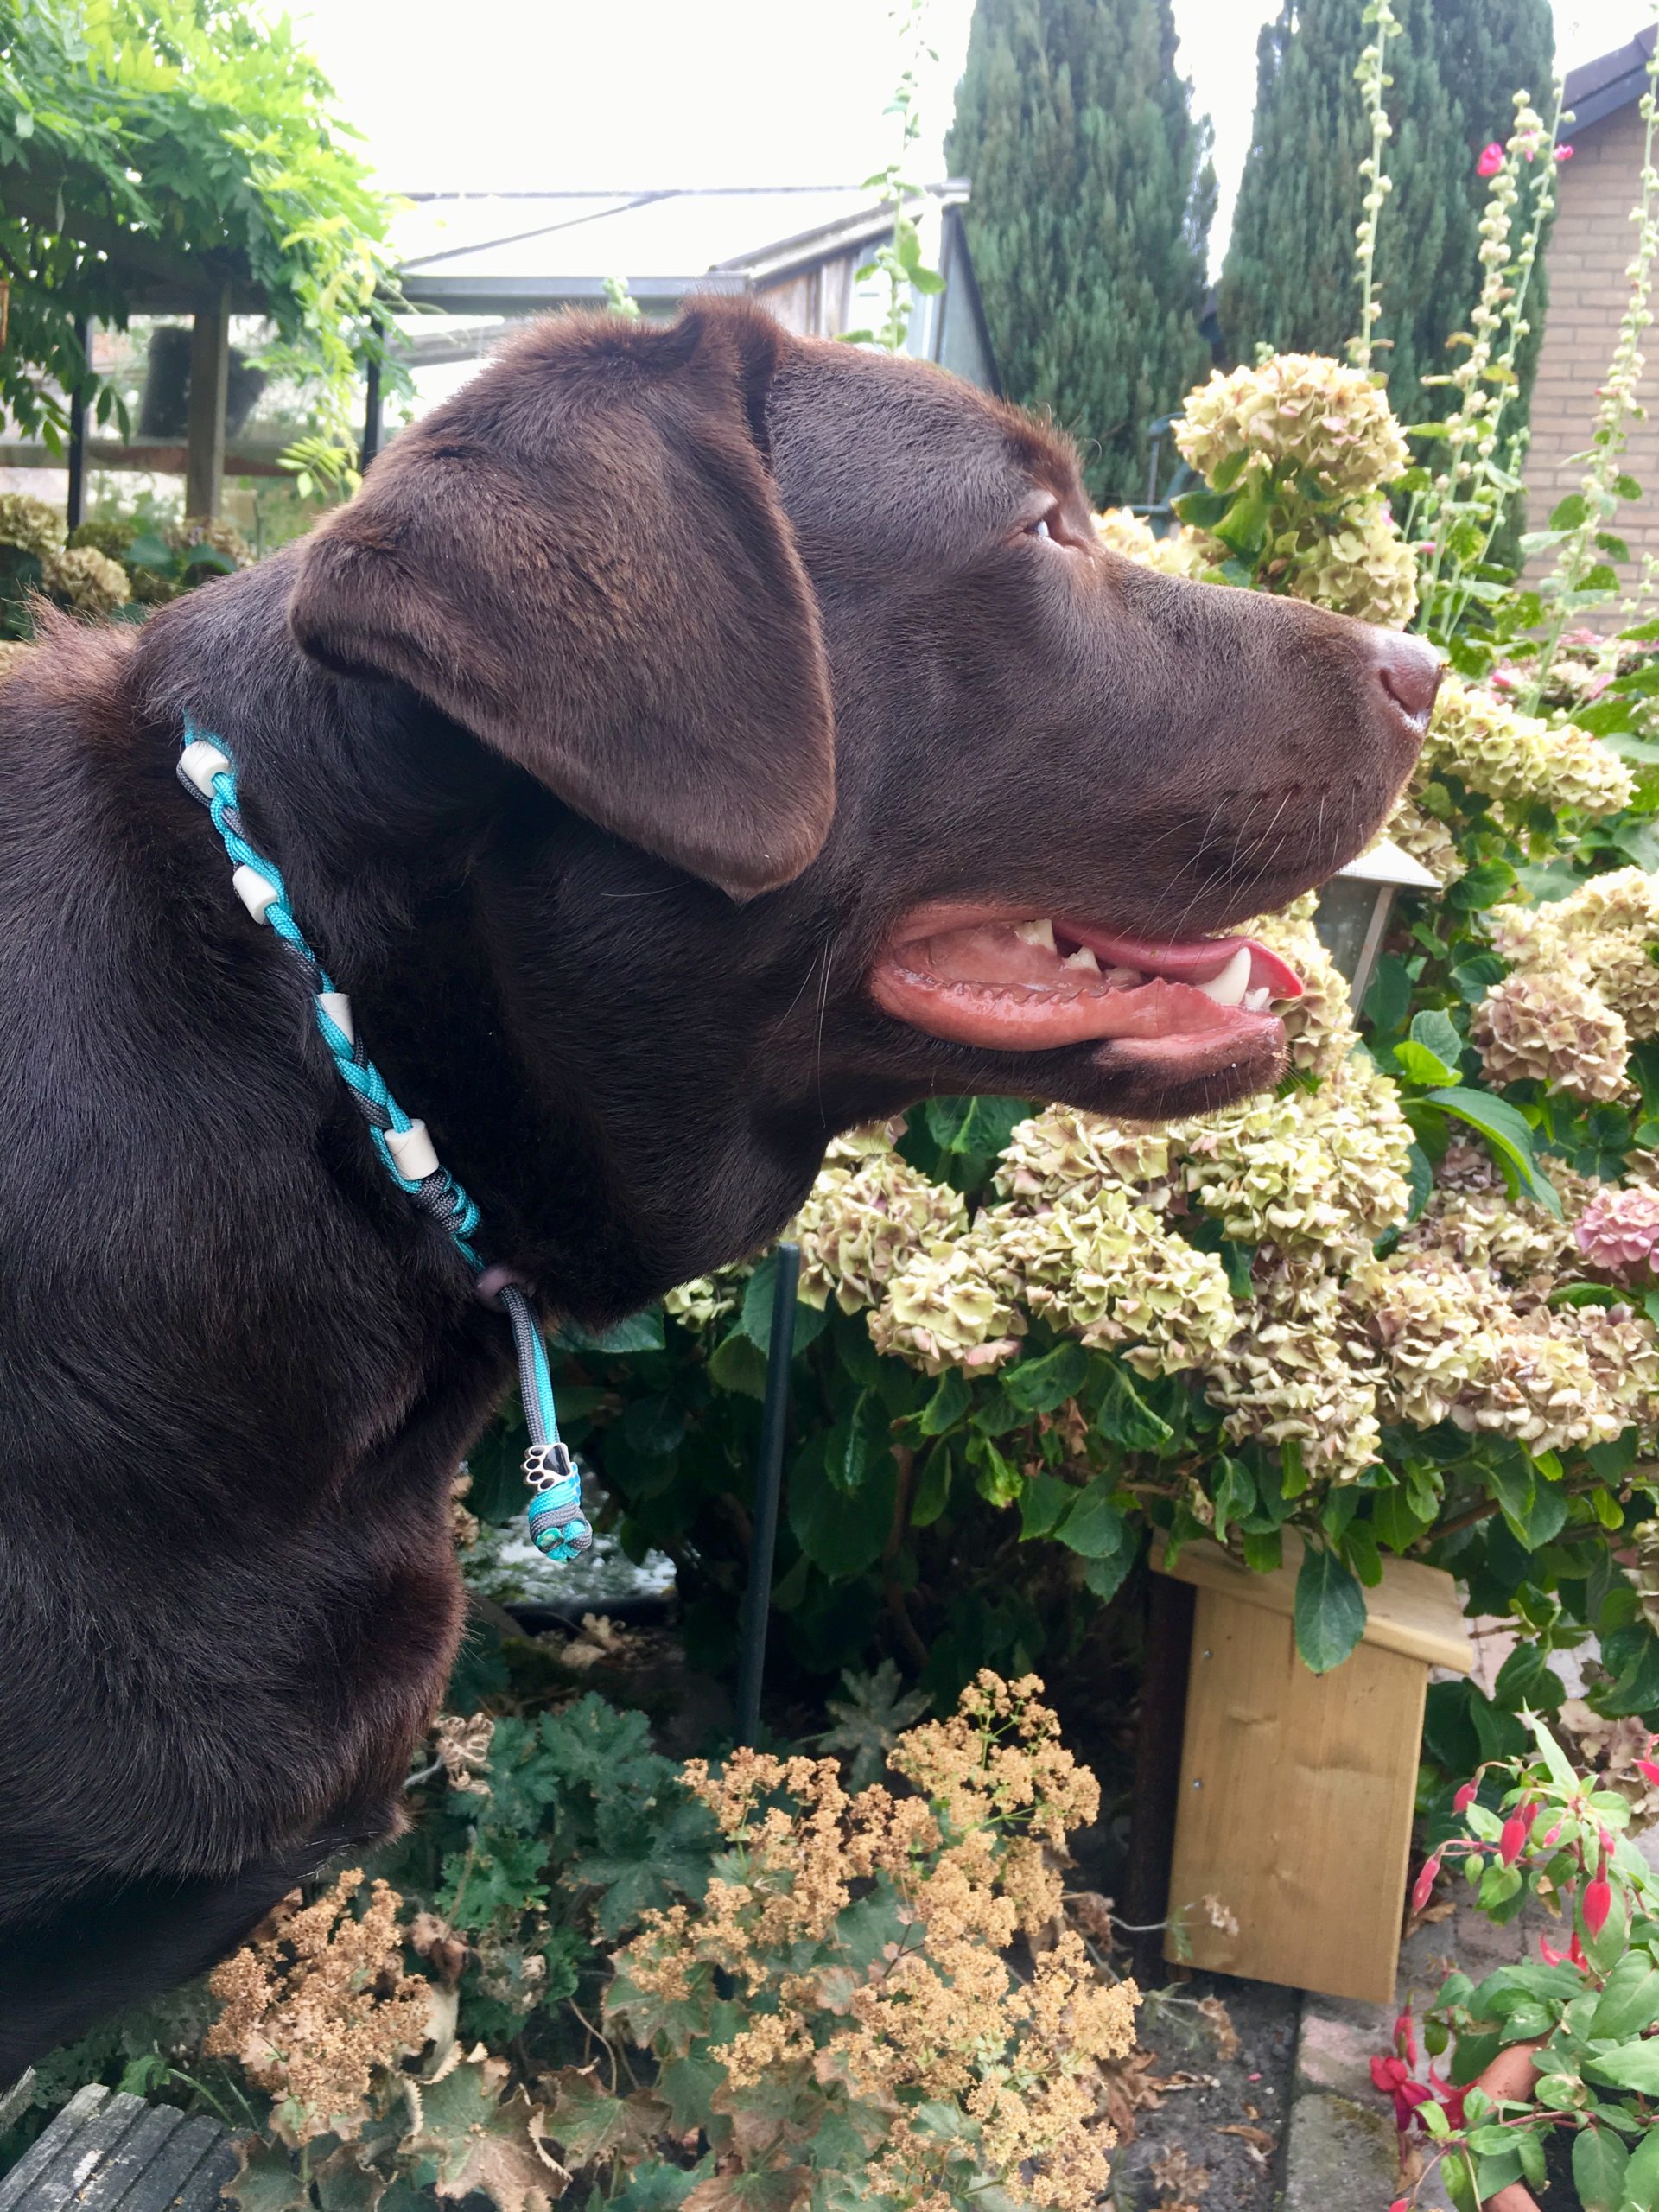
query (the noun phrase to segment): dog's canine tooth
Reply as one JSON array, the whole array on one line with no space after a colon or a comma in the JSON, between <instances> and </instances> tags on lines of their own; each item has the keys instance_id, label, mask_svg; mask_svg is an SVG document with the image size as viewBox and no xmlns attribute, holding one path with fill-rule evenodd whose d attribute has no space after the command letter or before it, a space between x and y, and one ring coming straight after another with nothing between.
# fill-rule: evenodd
<instances>
[{"instance_id":1,"label":"dog's canine tooth","mask_svg":"<svg viewBox=\"0 0 1659 2212\"><path fill-rule=\"evenodd\" d=\"M1098 975L1100 971L1098 959L1090 947L1083 946L1064 958L1061 963L1064 968Z\"/></svg>"},{"instance_id":2,"label":"dog's canine tooth","mask_svg":"<svg viewBox=\"0 0 1659 2212\"><path fill-rule=\"evenodd\" d=\"M1236 1007L1241 1004L1249 986L1252 962L1249 948L1241 944L1218 975L1205 981L1194 983L1192 987L1213 1001L1224 1006Z\"/></svg>"},{"instance_id":3,"label":"dog's canine tooth","mask_svg":"<svg viewBox=\"0 0 1659 2212\"><path fill-rule=\"evenodd\" d=\"M1034 919L1014 926L1014 934L1024 942L1052 953L1058 952L1052 920L1045 918Z\"/></svg>"},{"instance_id":4,"label":"dog's canine tooth","mask_svg":"<svg viewBox=\"0 0 1659 2212\"><path fill-rule=\"evenodd\" d=\"M1247 991L1240 1003L1243 1010L1254 1013L1268 1011L1271 1004L1271 993L1266 985Z\"/></svg>"}]
</instances>

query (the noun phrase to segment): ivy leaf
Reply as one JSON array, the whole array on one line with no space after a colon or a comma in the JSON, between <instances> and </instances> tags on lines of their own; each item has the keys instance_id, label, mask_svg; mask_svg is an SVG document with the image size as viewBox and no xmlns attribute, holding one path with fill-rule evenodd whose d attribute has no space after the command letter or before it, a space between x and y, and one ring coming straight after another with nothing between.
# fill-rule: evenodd
<instances>
[{"instance_id":1,"label":"ivy leaf","mask_svg":"<svg viewBox=\"0 0 1659 2212\"><path fill-rule=\"evenodd\" d=\"M1298 1650L1311 1671L1322 1675L1344 1662L1361 1641L1368 1616L1361 1585L1331 1548L1305 1542L1305 1553L1294 1596L1294 1624Z\"/></svg>"},{"instance_id":2,"label":"ivy leaf","mask_svg":"<svg viewBox=\"0 0 1659 2212\"><path fill-rule=\"evenodd\" d=\"M1173 1440L1174 1429L1144 1401L1126 1371L1114 1361L1109 1368L1106 1387L1095 1423L1102 1434L1129 1451L1157 1452Z\"/></svg>"}]
</instances>

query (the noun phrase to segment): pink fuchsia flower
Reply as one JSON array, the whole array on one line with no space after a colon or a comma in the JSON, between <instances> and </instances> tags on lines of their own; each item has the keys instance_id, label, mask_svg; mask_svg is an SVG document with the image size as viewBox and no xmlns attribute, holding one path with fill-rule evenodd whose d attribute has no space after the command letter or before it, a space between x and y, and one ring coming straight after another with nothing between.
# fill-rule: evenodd
<instances>
[{"instance_id":1,"label":"pink fuchsia flower","mask_svg":"<svg viewBox=\"0 0 1659 2212\"><path fill-rule=\"evenodd\" d=\"M1459 1789L1453 1800L1453 1813L1460 1815L1477 1797L1478 1788L1478 1780L1471 1780Z\"/></svg>"},{"instance_id":2,"label":"pink fuchsia flower","mask_svg":"<svg viewBox=\"0 0 1659 2212\"><path fill-rule=\"evenodd\" d=\"M1374 2087L1393 2101L1397 2131L1403 2136L1408 2132L1417 2106L1434 2100L1434 2089L1412 2078L1405 2062L1396 2055L1385 2057L1375 2056L1369 2062Z\"/></svg>"},{"instance_id":3,"label":"pink fuchsia flower","mask_svg":"<svg viewBox=\"0 0 1659 2212\"><path fill-rule=\"evenodd\" d=\"M1626 1189L1605 1188L1588 1203L1573 1230L1580 1253L1593 1266L1625 1281L1655 1271L1655 1254L1659 1246L1659 1193L1639 1186Z\"/></svg>"},{"instance_id":4,"label":"pink fuchsia flower","mask_svg":"<svg viewBox=\"0 0 1659 2212\"><path fill-rule=\"evenodd\" d=\"M1592 1940L1599 1936L1606 1923L1611 1910L1611 1890L1604 1872L1599 1874L1587 1885L1583 1897L1582 1911L1586 1930Z\"/></svg>"},{"instance_id":5,"label":"pink fuchsia flower","mask_svg":"<svg viewBox=\"0 0 1659 2212\"><path fill-rule=\"evenodd\" d=\"M1569 143L1556 148L1555 158L1558 162L1564 162L1573 159L1575 149Z\"/></svg>"},{"instance_id":6,"label":"pink fuchsia flower","mask_svg":"<svg viewBox=\"0 0 1659 2212\"><path fill-rule=\"evenodd\" d=\"M1525 1844L1538 1809L1535 1804L1523 1804L1503 1823L1499 1843L1499 1858L1505 1866L1512 1866Z\"/></svg>"},{"instance_id":7,"label":"pink fuchsia flower","mask_svg":"<svg viewBox=\"0 0 1659 2212\"><path fill-rule=\"evenodd\" d=\"M1481 149L1477 162L1477 174L1484 179L1495 175L1503 167L1504 149L1499 142L1491 142Z\"/></svg>"},{"instance_id":8,"label":"pink fuchsia flower","mask_svg":"<svg viewBox=\"0 0 1659 2212\"><path fill-rule=\"evenodd\" d=\"M1411 1895L1412 1910L1420 1911L1427 1904L1440 1870L1441 1859L1440 1854L1437 1853L1427 1861L1417 1879Z\"/></svg>"},{"instance_id":9,"label":"pink fuchsia flower","mask_svg":"<svg viewBox=\"0 0 1659 2212\"><path fill-rule=\"evenodd\" d=\"M1415 2067L1418 2056L1418 2050L1412 2012L1408 2007L1395 2020L1394 2031L1394 2041L1396 2050L1409 2066Z\"/></svg>"}]
</instances>

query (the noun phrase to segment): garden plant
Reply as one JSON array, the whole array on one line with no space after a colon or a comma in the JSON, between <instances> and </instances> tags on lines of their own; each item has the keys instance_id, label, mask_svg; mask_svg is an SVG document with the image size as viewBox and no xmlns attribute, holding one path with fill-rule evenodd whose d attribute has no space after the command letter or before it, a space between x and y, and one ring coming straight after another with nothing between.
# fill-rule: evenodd
<instances>
[{"instance_id":1,"label":"garden plant","mask_svg":"<svg viewBox=\"0 0 1659 2212\"><path fill-rule=\"evenodd\" d=\"M1522 543L1536 582L1500 563L1525 447L1515 405L1558 156L1554 126L1524 94L1484 156L1478 302L1425 421L1402 423L1381 385L1390 310L1386 131L1375 130L1359 215L1360 333L1347 357L1283 353L1212 377L1188 397L1176 442L1202 481L1166 537L1121 509L1099 526L1131 561L1423 631L1451 664L1421 761L1389 833L1435 874L1437 893L1403 896L1362 1007L1319 939L1313 901L1250 925L1302 974L1277 1095L1154 1130L1001 1098L933 1098L895 1123L839 1137L792 1232L802 1250L786 1503L773 1597L775 1738L810 1735L843 1669L855 1677L816 1743L676 1766L645 1716L575 1692L612 1664L615 1630L540 1642L488 1610L409 1791L415 1822L392 1853L273 1925L194 1996L101 2032L44 2069L22 2127L92 2075L218 2108L248 2139L242 2212L404 2210L423 2186L527 2212L576 2184L629 2208L1083 2203L1097 2187L1111 2070L1128 2047L1130 1997L1103 1967L1098 1908L1059 1891L1064 1840L1096 1808L1028 1676L1087 1679L1096 1707L1132 1684L1147 1544L1219 1543L1249 1569L1295 1567L1298 1649L1322 1673L1354 1650L1386 1558L1423 1560L1452 1573L1469 1610L1519 1631L1492 1696L1460 1681L1431 1690L1421 1807L1445 1862L1473 1866L1490 1909L1540 1896L1573 1914L1564 1959L1443 1991L1423 2033L1452 2072L1425 2082L1402 2030L1396 2086L1464 2204L1537 2170L1543 2132L1570 2129L1586 2204L1645 2212L1659 1996L1651 1888L1624 1835L1635 1798L1567 1765L1541 1715L1630 1747L1659 1715L1659 624L1624 602L1618 530L1658 221L1650 97L1629 312L1578 491ZM717 1675L733 1661L777 1262L760 1254L602 1336L558 1338L561 1414L596 1478L601 1525L628 1554L672 1559L688 1662ZM474 1452L457 1516L464 1562L524 1501L505 1421ZM1492 2052L1525 2042L1545 2063L1518 2096L1467 2094ZM38 518L14 543L64 603L78 601ZM1390 11L1375 0L1361 92L1378 115ZM156 565L130 546L92 548L129 582ZM683 1699L672 1689L627 1694L665 1724Z\"/></svg>"}]
</instances>

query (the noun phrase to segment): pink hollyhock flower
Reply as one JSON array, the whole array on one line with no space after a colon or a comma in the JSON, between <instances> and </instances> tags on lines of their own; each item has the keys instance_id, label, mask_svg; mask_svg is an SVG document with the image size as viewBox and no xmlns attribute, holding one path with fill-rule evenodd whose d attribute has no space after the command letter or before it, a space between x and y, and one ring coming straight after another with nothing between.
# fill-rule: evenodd
<instances>
[{"instance_id":1,"label":"pink hollyhock flower","mask_svg":"<svg viewBox=\"0 0 1659 2212\"><path fill-rule=\"evenodd\" d=\"M1412 1891L1411 1903L1413 1910L1421 1911L1428 1903L1440 1872L1441 1861L1440 1854L1437 1853L1427 1861Z\"/></svg>"},{"instance_id":2,"label":"pink hollyhock flower","mask_svg":"<svg viewBox=\"0 0 1659 2212\"><path fill-rule=\"evenodd\" d=\"M1606 1187L1587 1204L1573 1231L1580 1253L1592 1265L1624 1281L1654 1272L1656 1249L1659 1248L1659 1194L1641 1188L1620 1189Z\"/></svg>"},{"instance_id":3,"label":"pink hollyhock flower","mask_svg":"<svg viewBox=\"0 0 1659 2212\"><path fill-rule=\"evenodd\" d=\"M1499 142L1491 142L1482 149L1477 161L1478 175L1484 179L1495 175L1503 167L1504 149Z\"/></svg>"},{"instance_id":4,"label":"pink hollyhock flower","mask_svg":"<svg viewBox=\"0 0 1659 2212\"><path fill-rule=\"evenodd\" d=\"M1564 162L1573 159L1575 149L1569 143L1556 148L1555 157L1558 162Z\"/></svg>"}]
</instances>

